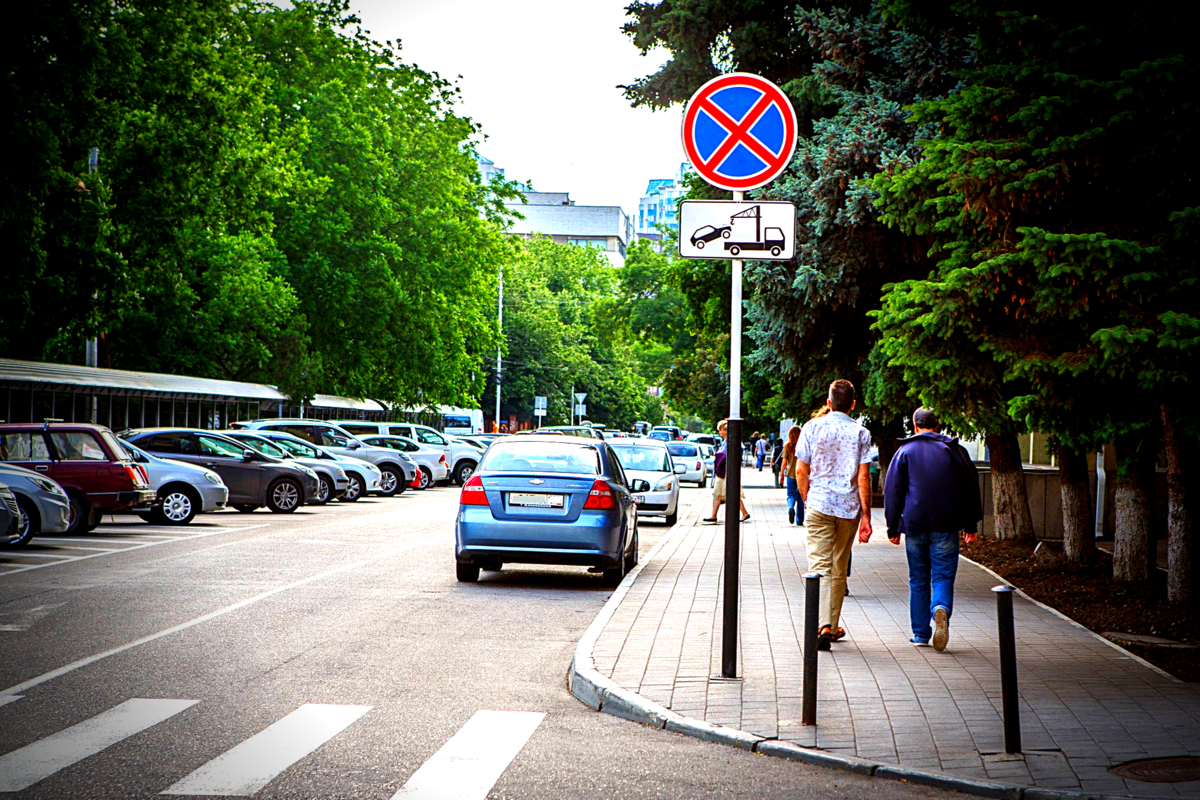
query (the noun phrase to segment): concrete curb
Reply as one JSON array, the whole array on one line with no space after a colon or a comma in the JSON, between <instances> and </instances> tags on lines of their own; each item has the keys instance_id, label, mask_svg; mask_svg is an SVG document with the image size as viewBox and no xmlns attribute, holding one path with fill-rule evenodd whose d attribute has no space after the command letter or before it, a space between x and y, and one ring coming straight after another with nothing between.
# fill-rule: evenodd
<instances>
[{"instance_id":1,"label":"concrete curb","mask_svg":"<svg viewBox=\"0 0 1200 800\"><path fill-rule=\"evenodd\" d=\"M848 772L956 791L976 796L1009 800L1134 800L1130 795L1100 795L1076 791L1047 789L969 779L938 772L928 772L851 756L843 756L778 740L769 740L737 729L716 725L703 720L683 716L620 686L596 669L592 653L596 640L641 571L685 526L677 525L627 574L578 642L568 676L568 688L576 698L593 709L653 728L664 730L765 755ZM1017 590L1026 599L1055 613L1095 636L1093 632ZM1109 642L1113 647L1140 661L1136 656ZM976 565L1003 581L990 570L972 562Z\"/></svg>"}]
</instances>

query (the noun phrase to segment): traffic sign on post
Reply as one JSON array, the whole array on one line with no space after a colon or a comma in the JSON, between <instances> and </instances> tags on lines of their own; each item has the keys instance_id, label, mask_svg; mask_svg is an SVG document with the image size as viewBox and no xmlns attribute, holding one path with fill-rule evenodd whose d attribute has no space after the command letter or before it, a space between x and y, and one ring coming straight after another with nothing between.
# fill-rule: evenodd
<instances>
[{"instance_id":1,"label":"traffic sign on post","mask_svg":"<svg viewBox=\"0 0 1200 800\"><path fill-rule=\"evenodd\" d=\"M788 164L795 149L797 125L795 112L788 98L774 84L759 76L746 73L734 73L712 79L699 88L686 106L682 134L685 153L701 177L714 186L733 191L740 191L760 187L777 177Z\"/></svg>"},{"instance_id":2,"label":"traffic sign on post","mask_svg":"<svg viewBox=\"0 0 1200 800\"><path fill-rule=\"evenodd\" d=\"M575 405L575 414L581 418L586 416L586 405L582 404Z\"/></svg>"},{"instance_id":3,"label":"traffic sign on post","mask_svg":"<svg viewBox=\"0 0 1200 800\"><path fill-rule=\"evenodd\" d=\"M686 258L728 259L743 256L748 259L769 260L788 260L795 256L796 234L796 207L793 203L779 202L684 201L680 204L679 221L679 254Z\"/></svg>"},{"instance_id":4,"label":"traffic sign on post","mask_svg":"<svg viewBox=\"0 0 1200 800\"><path fill-rule=\"evenodd\" d=\"M576 402L582 404L585 400L587 396L587 393L574 393L574 395Z\"/></svg>"}]
</instances>

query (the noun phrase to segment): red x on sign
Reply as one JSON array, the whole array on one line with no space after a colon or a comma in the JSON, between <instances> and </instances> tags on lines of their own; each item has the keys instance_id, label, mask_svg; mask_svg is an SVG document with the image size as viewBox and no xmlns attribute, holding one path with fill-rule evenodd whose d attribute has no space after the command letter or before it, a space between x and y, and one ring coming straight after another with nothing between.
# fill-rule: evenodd
<instances>
[{"instance_id":1,"label":"red x on sign","mask_svg":"<svg viewBox=\"0 0 1200 800\"><path fill-rule=\"evenodd\" d=\"M794 152L797 127L795 113L787 97L772 83L758 76L744 73L735 73L710 80L695 93L686 107L683 124L683 141L686 154L700 175L712 185L729 190L744 190L764 185L776 177L786 166Z\"/></svg>"}]
</instances>

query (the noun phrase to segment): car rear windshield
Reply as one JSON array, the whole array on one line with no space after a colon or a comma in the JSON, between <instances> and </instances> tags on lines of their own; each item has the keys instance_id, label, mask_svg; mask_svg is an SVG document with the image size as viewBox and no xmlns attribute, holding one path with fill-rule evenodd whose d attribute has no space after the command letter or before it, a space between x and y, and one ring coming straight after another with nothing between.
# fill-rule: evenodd
<instances>
[{"instance_id":1,"label":"car rear windshield","mask_svg":"<svg viewBox=\"0 0 1200 800\"><path fill-rule=\"evenodd\" d=\"M694 445L679 443L671 443L666 446L668 450L673 456L690 457L695 457L698 453L698 448Z\"/></svg>"},{"instance_id":2,"label":"car rear windshield","mask_svg":"<svg viewBox=\"0 0 1200 800\"><path fill-rule=\"evenodd\" d=\"M312 458L319 457L319 452L313 448L300 442L286 439L272 439L273 443L295 455Z\"/></svg>"},{"instance_id":3,"label":"car rear windshield","mask_svg":"<svg viewBox=\"0 0 1200 800\"><path fill-rule=\"evenodd\" d=\"M668 472L672 471L667 450L661 447L637 446L619 446L613 447L623 468L627 470L637 470L661 472Z\"/></svg>"},{"instance_id":4,"label":"car rear windshield","mask_svg":"<svg viewBox=\"0 0 1200 800\"><path fill-rule=\"evenodd\" d=\"M583 444L576 444L564 438L562 442L547 442L523 440L496 442L489 451L480 466L481 471L544 472L595 475L601 474L599 454L595 447Z\"/></svg>"}]
</instances>

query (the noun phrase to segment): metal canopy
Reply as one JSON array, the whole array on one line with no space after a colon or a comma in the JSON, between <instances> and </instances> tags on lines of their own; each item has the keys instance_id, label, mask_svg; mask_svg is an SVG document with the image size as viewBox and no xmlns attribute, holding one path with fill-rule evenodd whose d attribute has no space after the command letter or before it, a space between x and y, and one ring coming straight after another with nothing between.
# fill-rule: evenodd
<instances>
[{"instance_id":1,"label":"metal canopy","mask_svg":"<svg viewBox=\"0 0 1200 800\"><path fill-rule=\"evenodd\" d=\"M154 373L139 372L73 365L0 359L0 386L30 388L48 391L63 391L85 388L92 394L126 395L131 394L157 395L203 399L234 398L264 401L288 401L287 397L272 386L261 384Z\"/></svg>"}]
</instances>

